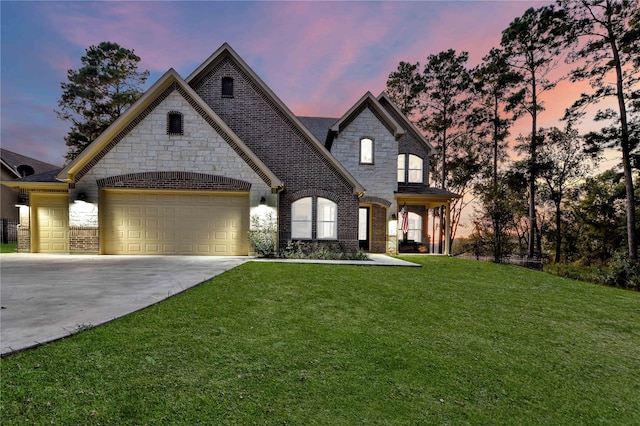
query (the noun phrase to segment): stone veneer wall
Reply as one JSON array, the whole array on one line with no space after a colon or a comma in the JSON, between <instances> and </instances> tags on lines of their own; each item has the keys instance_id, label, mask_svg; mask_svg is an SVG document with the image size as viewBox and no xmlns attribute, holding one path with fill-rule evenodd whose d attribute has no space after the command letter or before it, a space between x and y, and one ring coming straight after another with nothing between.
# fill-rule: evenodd
<instances>
[{"instance_id":1,"label":"stone veneer wall","mask_svg":"<svg viewBox=\"0 0 640 426\"><path fill-rule=\"evenodd\" d=\"M406 132L398 139L398 153L413 154L423 158L423 176L425 185L429 185L430 173L430 151L424 144L424 143L414 136L413 131L396 112L388 103L382 102L383 106L387 111Z\"/></svg>"},{"instance_id":2,"label":"stone veneer wall","mask_svg":"<svg viewBox=\"0 0 640 426\"><path fill-rule=\"evenodd\" d=\"M151 109L144 112L144 116L135 127L128 129L126 134L118 136L119 141L101 153L99 161L91 168L86 170L75 186L74 194L84 192L96 208L79 216L70 215L70 247L72 252L99 252L98 201L100 188L132 188L220 190L235 190L250 191L250 206L258 206L261 197L265 197L268 205L277 205L277 195L271 193L271 189L264 179L264 175L257 172L202 116L178 90L171 90ZM183 115L183 135L167 134L167 113L177 111Z\"/></svg>"},{"instance_id":3,"label":"stone veneer wall","mask_svg":"<svg viewBox=\"0 0 640 426\"><path fill-rule=\"evenodd\" d=\"M338 203L338 241L347 249L356 250L358 246L357 234L358 214L358 202L352 186L320 152L318 148L273 101L242 69L230 56L222 60L194 85L194 89L199 95L249 147L285 184L285 189L281 193L278 213L279 243L282 248L291 237L291 204L302 191L325 191ZM233 97L222 97L222 77L232 77L234 85Z\"/></svg>"},{"instance_id":4,"label":"stone veneer wall","mask_svg":"<svg viewBox=\"0 0 640 426\"><path fill-rule=\"evenodd\" d=\"M392 210L395 209L395 200L394 193L397 189L397 166L398 144L394 136L373 112L368 107L362 109L336 137L333 142L331 152L343 165L366 189L366 197L379 197L390 202ZM360 164L360 140L365 137L373 140L374 150L374 164Z\"/></svg>"}]
</instances>

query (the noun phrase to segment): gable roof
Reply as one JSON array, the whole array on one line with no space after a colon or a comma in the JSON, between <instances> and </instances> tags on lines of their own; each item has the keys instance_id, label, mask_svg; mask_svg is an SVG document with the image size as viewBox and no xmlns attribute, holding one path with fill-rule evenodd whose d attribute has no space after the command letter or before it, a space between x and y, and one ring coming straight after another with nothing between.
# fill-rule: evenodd
<instances>
[{"instance_id":1,"label":"gable roof","mask_svg":"<svg viewBox=\"0 0 640 426\"><path fill-rule=\"evenodd\" d=\"M282 101L232 48L228 43L224 44L188 76L185 80L190 86L196 86L200 80L206 77L209 72L222 61L227 58L231 58L251 80L256 85L260 88L278 110L296 126L299 131L309 140L317 151L353 188L354 193L359 194L364 193L365 189L329 151L325 147L309 129L303 125L300 121Z\"/></svg>"},{"instance_id":2,"label":"gable roof","mask_svg":"<svg viewBox=\"0 0 640 426\"><path fill-rule=\"evenodd\" d=\"M331 149L332 143L335 136L341 132L355 117L361 110L361 108L368 107L374 112L389 129L396 139L400 137L404 134L404 130L370 92L368 91L337 121L330 127L330 133L327 137L326 144L327 149Z\"/></svg>"},{"instance_id":3,"label":"gable roof","mask_svg":"<svg viewBox=\"0 0 640 426\"><path fill-rule=\"evenodd\" d=\"M406 115L402 113L398 107L389 97L386 92L382 92L378 97L378 101L382 104L386 103L386 104L390 106L395 113L394 115L402 122L404 128L410 132L414 137L428 147L430 150L431 155L435 155L437 151L429 141L425 137L415 126L407 117Z\"/></svg>"},{"instance_id":4,"label":"gable roof","mask_svg":"<svg viewBox=\"0 0 640 426\"><path fill-rule=\"evenodd\" d=\"M21 173L19 172L18 167L25 165L31 167L36 175L38 174L56 169L60 169L60 166L55 165L48 163L26 156L1 148L0 149L0 157L3 166L4 166L13 174L18 178L22 177Z\"/></svg>"},{"instance_id":5,"label":"gable roof","mask_svg":"<svg viewBox=\"0 0 640 426\"><path fill-rule=\"evenodd\" d=\"M110 149L109 145L114 138L131 127L135 119L156 101L160 95L174 85L184 96L185 94L195 102L195 109L201 109L200 113L211 120L225 132L236 146L246 155L245 161L249 162L264 175L263 179L275 189L281 188L284 184L268 168L240 139L223 121L193 90L179 75L175 70L171 68L129 108L94 141L81 152L75 159L62 169L56 179L65 182L75 182L101 158Z\"/></svg>"},{"instance_id":6,"label":"gable roof","mask_svg":"<svg viewBox=\"0 0 640 426\"><path fill-rule=\"evenodd\" d=\"M338 118L314 117L304 117L298 116L298 118L302 124L306 126L309 130L320 142L325 143L327 139L330 129L338 120Z\"/></svg>"}]
</instances>

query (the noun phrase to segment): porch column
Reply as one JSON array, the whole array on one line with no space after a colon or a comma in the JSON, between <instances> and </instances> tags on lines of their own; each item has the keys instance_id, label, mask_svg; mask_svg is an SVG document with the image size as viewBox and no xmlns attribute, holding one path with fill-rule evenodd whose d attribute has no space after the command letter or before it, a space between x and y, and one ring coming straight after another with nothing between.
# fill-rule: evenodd
<instances>
[{"instance_id":1,"label":"porch column","mask_svg":"<svg viewBox=\"0 0 640 426\"><path fill-rule=\"evenodd\" d=\"M442 254L449 256L450 254L450 240L451 236L450 215L450 202L447 202L445 206L445 215L446 219L445 224L445 240L444 253Z\"/></svg>"}]
</instances>

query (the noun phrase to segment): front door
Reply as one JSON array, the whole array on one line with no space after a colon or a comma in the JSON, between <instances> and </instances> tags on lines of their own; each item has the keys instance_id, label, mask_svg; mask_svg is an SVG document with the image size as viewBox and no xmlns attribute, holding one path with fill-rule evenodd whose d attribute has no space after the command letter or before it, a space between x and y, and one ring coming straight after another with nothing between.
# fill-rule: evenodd
<instances>
[{"instance_id":1,"label":"front door","mask_svg":"<svg viewBox=\"0 0 640 426\"><path fill-rule=\"evenodd\" d=\"M366 251L370 251L370 207L359 207L359 226L358 231L359 245L360 249Z\"/></svg>"}]
</instances>

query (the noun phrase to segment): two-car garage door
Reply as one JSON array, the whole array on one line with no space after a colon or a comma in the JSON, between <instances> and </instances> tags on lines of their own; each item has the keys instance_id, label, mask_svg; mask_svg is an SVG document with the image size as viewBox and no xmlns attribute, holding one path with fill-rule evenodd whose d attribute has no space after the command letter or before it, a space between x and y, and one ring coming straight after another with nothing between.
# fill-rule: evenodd
<instances>
[{"instance_id":1,"label":"two-car garage door","mask_svg":"<svg viewBox=\"0 0 640 426\"><path fill-rule=\"evenodd\" d=\"M102 236L104 254L173 254L212 255L248 255L247 233L249 228L249 199L247 193L229 193L193 191L131 191L105 190L102 199Z\"/></svg>"}]
</instances>

